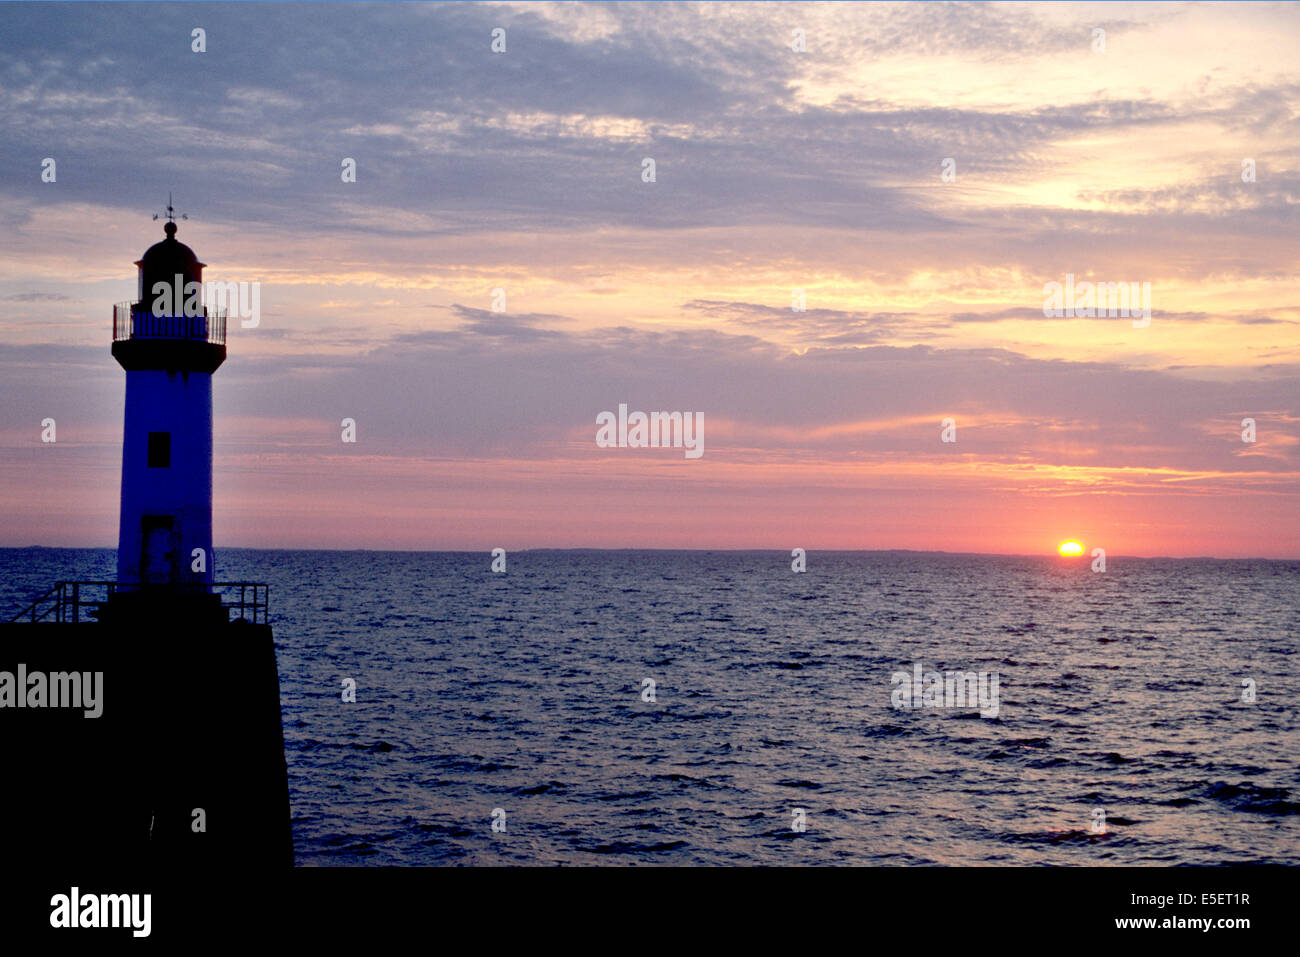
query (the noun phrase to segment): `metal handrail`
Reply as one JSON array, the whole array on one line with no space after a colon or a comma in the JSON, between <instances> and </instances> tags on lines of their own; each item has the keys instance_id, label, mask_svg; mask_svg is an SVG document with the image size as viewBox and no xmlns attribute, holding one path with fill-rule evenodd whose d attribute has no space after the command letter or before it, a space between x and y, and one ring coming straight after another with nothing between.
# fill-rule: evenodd
<instances>
[{"instance_id":1,"label":"metal handrail","mask_svg":"<svg viewBox=\"0 0 1300 957\"><path fill-rule=\"evenodd\" d=\"M113 341L118 342L135 338L158 339L175 339L206 342L217 345L225 345L227 313L226 309L205 307L198 315L156 315L147 306L129 301L115 304L113 308Z\"/></svg>"},{"instance_id":2,"label":"metal handrail","mask_svg":"<svg viewBox=\"0 0 1300 957\"><path fill-rule=\"evenodd\" d=\"M51 606L39 615L37 613L39 606L57 593L61 598L57 601L61 604L62 590L66 582L59 582L54 587L38 598L27 608L10 620L16 622L29 615L32 622L42 620L50 614L58 605Z\"/></svg>"},{"instance_id":3,"label":"metal handrail","mask_svg":"<svg viewBox=\"0 0 1300 957\"><path fill-rule=\"evenodd\" d=\"M99 609L116 592L130 592L143 588L185 593L210 593L212 589L239 589L238 600L221 601L222 608L237 612L238 618L255 623L266 624L269 614L269 584L253 582L167 583L97 581L60 581L10 621L44 621L52 615L55 622L80 623L83 619L82 608ZM82 587L89 589L104 588L104 597L83 597ZM86 615L84 620L94 620L96 615ZM43 611L41 605L50 603ZM223 599L229 596L220 594Z\"/></svg>"}]
</instances>

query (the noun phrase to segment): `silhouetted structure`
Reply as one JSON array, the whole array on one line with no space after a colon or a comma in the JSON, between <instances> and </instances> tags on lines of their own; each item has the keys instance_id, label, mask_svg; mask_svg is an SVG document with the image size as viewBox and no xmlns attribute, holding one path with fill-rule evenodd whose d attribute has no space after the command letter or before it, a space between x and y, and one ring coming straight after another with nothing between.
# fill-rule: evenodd
<instances>
[{"instance_id":1,"label":"silhouetted structure","mask_svg":"<svg viewBox=\"0 0 1300 957\"><path fill-rule=\"evenodd\" d=\"M225 359L225 315L201 305L202 262L176 236L169 203L165 237L139 259L139 299L115 306L112 352L127 374L117 581L59 583L0 631L0 683L7 672L21 701L3 701L0 722L9 770L0 798L11 852L80 865L155 863L238 866L291 865L293 854L277 669L265 584L214 582L212 548L212 375ZM100 715L88 718L84 706L58 706L98 684Z\"/></svg>"}]
</instances>

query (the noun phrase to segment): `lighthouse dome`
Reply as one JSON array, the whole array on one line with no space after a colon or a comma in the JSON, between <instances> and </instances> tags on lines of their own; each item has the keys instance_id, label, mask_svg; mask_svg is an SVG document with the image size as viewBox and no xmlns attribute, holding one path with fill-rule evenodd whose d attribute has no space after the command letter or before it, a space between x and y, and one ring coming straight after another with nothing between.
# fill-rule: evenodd
<instances>
[{"instance_id":1,"label":"lighthouse dome","mask_svg":"<svg viewBox=\"0 0 1300 957\"><path fill-rule=\"evenodd\" d=\"M166 238L150 247L136 264L139 268L141 301L152 294L155 283L162 282L173 287L177 275L182 276L181 283L202 282L202 270L206 264L200 262L191 248L175 239L177 228L176 223L168 221L164 227Z\"/></svg>"}]
</instances>

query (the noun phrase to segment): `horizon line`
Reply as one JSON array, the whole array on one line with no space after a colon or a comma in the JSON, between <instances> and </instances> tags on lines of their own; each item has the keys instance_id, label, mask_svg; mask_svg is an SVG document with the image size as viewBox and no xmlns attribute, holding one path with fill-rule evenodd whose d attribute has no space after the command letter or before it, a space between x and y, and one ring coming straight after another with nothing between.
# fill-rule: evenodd
<instances>
[{"instance_id":1,"label":"horizon line","mask_svg":"<svg viewBox=\"0 0 1300 957\"><path fill-rule=\"evenodd\" d=\"M775 546L734 548L728 547L538 546L505 549L507 553L549 552L707 552L749 553L778 552L788 557L790 549ZM1069 561L1085 561L1091 556L1081 555L1068 558L1052 552L1037 553L952 551L928 549L892 548L873 549L815 548L803 547L805 553L858 554L890 554L939 555L956 557L1007 558L1059 558ZM477 548L434 548L420 549L353 547L275 547L227 545L214 547L214 553L224 550L314 552L354 552L408 554L466 554L491 553L496 546ZM1192 556L1107 554L1107 560L1125 559L1189 561L1248 561L1299 562L1300 555L1292 557L1193 555ZM117 550L115 546L31 545L0 545L0 550Z\"/></svg>"}]
</instances>

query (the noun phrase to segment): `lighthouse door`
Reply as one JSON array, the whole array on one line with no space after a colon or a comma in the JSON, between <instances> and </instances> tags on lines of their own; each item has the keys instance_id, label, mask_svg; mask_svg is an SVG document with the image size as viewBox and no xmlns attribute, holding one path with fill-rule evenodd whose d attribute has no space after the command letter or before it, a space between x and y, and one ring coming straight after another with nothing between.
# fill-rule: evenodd
<instances>
[{"instance_id":1,"label":"lighthouse door","mask_svg":"<svg viewBox=\"0 0 1300 957\"><path fill-rule=\"evenodd\" d=\"M178 556L175 540L173 517L147 515L142 517L142 548L139 568L141 583L163 583L176 581L179 577L177 568Z\"/></svg>"}]
</instances>

